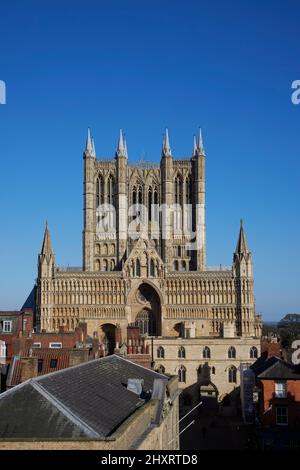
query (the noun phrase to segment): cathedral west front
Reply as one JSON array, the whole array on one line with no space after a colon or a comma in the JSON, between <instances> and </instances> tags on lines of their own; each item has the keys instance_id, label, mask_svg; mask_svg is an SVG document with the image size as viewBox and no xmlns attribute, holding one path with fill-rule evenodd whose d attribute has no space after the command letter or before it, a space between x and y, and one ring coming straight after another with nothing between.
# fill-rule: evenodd
<instances>
[{"instance_id":1,"label":"cathedral west front","mask_svg":"<svg viewBox=\"0 0 300 470\"><path fill-rule=\"evenodd\" d=\"M42 248L38 261L37 298L37 328L49 332L58 331L62 326L68 331L74 330L80 322L86 322L90 336L98 336L107 355L128 342L127 333L129 326L136 327L152 351L154 367L165 373L177 374L181 388L200 387L201 393L221 398L230 393L239 385L242 365L253 363L260 354L261 318L255 311L252 257L248 247L242 221L240 225L237 243L231 267L208 267L206 260L205 186L205 169L206 159L201 130L189 157L177 159L173 157L167 129L162 146L160 165L143 162L134 165L129 162L126 142L121 130L114 159L106 159L96 156L95 145L89 130L83 155L84 181L83 266L74 268L57 267L48 227L46 227Z\"/></svg>"}]
</instances>

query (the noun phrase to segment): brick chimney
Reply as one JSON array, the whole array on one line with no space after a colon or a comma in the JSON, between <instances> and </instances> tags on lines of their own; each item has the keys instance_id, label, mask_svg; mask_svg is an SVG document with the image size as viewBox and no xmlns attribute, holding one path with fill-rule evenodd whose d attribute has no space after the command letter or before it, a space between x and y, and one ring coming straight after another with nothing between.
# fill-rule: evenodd
<instances>
[{"instance_id":1,"label":"brick chimney","mask_svg":"<svg viewBox=\"0 0 300 470\"><path fill-rule=\"evenodd\" d=\"M21 382L23 382L27 380L37 376L38 374L38 358L34 357L24 357L20 359L21 363L21 372L20 376Z\"/></svg>"}]
</instances>

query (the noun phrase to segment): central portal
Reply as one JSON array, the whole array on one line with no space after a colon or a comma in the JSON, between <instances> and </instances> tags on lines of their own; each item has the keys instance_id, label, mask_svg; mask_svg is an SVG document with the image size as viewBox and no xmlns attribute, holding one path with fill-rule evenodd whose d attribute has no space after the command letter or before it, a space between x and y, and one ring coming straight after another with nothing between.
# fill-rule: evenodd
<instances>
[{"instance_id":1,"label":"central portal","mask_svg":"<svg viewBox=\"0 0 300 470\"><path fill-rule=\"evenodd\" d=\"M142 335L155 336L161 336L161 304L159 296L155 289L150 285L146 283L142 283L138 288L136 292L134 309L136 313L135 320L133 326L139 327L140 332Z\"/></svg>"}]
</instances>

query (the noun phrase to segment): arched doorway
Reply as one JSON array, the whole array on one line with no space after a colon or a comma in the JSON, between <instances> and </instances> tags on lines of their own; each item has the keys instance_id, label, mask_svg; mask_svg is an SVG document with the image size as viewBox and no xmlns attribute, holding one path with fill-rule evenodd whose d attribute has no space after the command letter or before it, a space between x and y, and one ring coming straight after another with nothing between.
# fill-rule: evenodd
<instances>
[{"instance_id":1,"label":"arched doorway","mask_svg":"<svg viewBox=\"0 0 300 470\"><path fill-rule=\"evenodd\" d=\"M136 292L132 307L134 312L136 312L134 318L134 322L131 324L138 327L142 335L155 336L161 336L161 303L160 298L157 292L153 286L147 283L142 283L138 288Z\"/></svg>"},{"instance_id":2,"label":"arched doorway","mask_svg":"<svg viewBox=\"0 0 300 470\"><path fill-rule=\"evenodd\" d=\"M113 354L116 344L116 326L112 324L106 323L108 324L103 324L101 327L101 337L103 344L105 348L105 354L108 355Z\"/></svg>"}]
</instances>

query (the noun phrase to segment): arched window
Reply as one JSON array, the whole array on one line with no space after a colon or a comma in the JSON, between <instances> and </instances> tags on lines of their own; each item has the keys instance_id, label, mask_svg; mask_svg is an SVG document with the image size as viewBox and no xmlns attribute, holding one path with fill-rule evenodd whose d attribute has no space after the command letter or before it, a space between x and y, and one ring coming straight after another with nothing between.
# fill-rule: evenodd
<instances>
[{"instance_id":1,"label":"arched window","mask_svg":"<svg viewBox=\"0 0 300 470\"><path fill-rule=\"evenodd\" d=\"M212 374L215 374L215 367L213 366L211 370Z\"/></svg>"},{"instance_id":2,"label":"arched window","mask_svg":"<svg viewBox=\"0 0 300 470\"><path fill-rule=\"evenodd\" d=\"M253 359L258 357L258 352L257 348L253 346L253 347L250 348L250 358Z\"/></svg>"},{"instance_id":3,"label":"arched window","mask_svg":"<svg viewBox=\"0 0 300 470\"><path fill-rule=\"evenodd\" d=\"M104 181L102 175L99 175L96 182L96 206L98 209L99 205L103 204L104 200Z\"/></svg>"},{"instance_id":4,"label":"arched window","mask_svg":"<svg viewBox=\"0 0 300 470\"><path fill-rule=\"evenodd\" d=\"M182 262L182 271L185 272L186 270L186 262L184 259Z\"/></svg>"},{"instance_id":5,"label":"arched window","mask_svg":"<svg viewBox=\"0 0 300 470\"><path fill-rule=\"evenodd\" d=\"M165 352L163 347L161 346L160 345L157 349L157 358L165 358Z\"/></svg>"},{"instance_id":6,"label":"arched window","mask_svg":"<svg viewBox=\"0 0 300 470\"><path fill-rule=\"evenodd\" d=\"M236 358L236 351L234 347L232 345L228 350L228 358Z\"/></svg>"},{"instance_id":7,"label":"arched window","mask_svg":"<svg viewBox=\"0 0 300 470\"><path fill-rule=\"evenodd\" d=\"M178 350L178 358L185 358L186 356L185 348L182 345Z\"/></svg>"},{"instance_id":8,"label":"arched window","mask_svg":"<svg viewBox=\"0 0 300 470\"><path fill-rule=\"evenodd\" d=\"M135 323L135 326L139 327L140 333L144 335L155 336L157 332L156 329L156 321L155 316L152 311L150 311L146 309L144 309L137 315Z\"/></svg>"},{"instance_id":9,"label":"arched window","mask_svg":"<svg viewBox=\"0 0 300 470\"><path fill-rule=\"evenodd\" d=\"M150 186L148 190L148 220L151 221L152 219L152 208L153 198L152 187Z\"/></svg>"},{"instance_id":10,"label":"arched window","mask_svg":"<svg viewBox=\"0 0 300 470\"><path fill-rule=\"evenodd\" d=\"M175 177L174 184L174 200L175 204L174 215L174 230L179 232L180 233L182 229L182 221L183 217L182 210L183 203L182 196L182 180L179 174Z\"/></svg>"},{"instance_id":11,"label":"arched window","mask_svg":"<svg viewBox=\"0 0 300 470\"><path fill-rule=\"evenodd\" d=\"M155 275L155 266L154 261L151 257L150 264L150 276L154 277Z\"/></svg>"},{"instance_id":12,"label":"arched window","mask_svg":"<svg viewBox=\"0 0 300 470\"><path fill-rule=\"evenodd\" d=\"M181 246L178 246L177 249L177 253L178 257L181 257Z\"/></svg>"},{"instance_id":13,"label":"arched window","mask_svg":"<svg viewBox=\"0 0 300 470\"><path fill-rule=\"evenodd\" d=\"M206 346L206 347L203 348L203 358L209 359L211 356L210 348Z\"/></svg>"},{"instance_id":14,"label":"arched window","mask_svg":"<svg viewBox=\"0 0 300 470\"><path fill-rule=\"evenodd\" d=\"M115 267L115 261L113 260L111 260L111 271L113 271Z\"/></svg>"},{"instance_id":15,"label":"arched window","mask_svg":"<svg viewBox=\"0 0 300 470\"><path fill-rule=\"evenodd\" d=\"M132 203L135 204L137 203L137 189L134 185L132 195Z\"/></svg>"},{"instance_id":16,"label":"arched window","mask_svg":"<svg viewBox=\"0 0 300 470\"><path fill-rule=\"evenodd\" d=\"M112 176L111 175L108 177L107 184L107 200L108 204L113 204L113 191L114 181Z\"/></svg>"},{"instance_id":17,"label":"arched window","mask_svg":"<svg viewBox=\"0 0 300 470\"><path fill-rule=\"evenodd\" d=\"M235 366L230 366L228 370L228 382L231 383L236 383L237 381L237 370Z\"/></svg>"},{"instance_id":18,"label":"arched window","mask_svg":"<svg viewBox=\"0 0 300 470\"><path fill-rule=\"evenodd\" d=\"M100 255L100 244L97 244L96 246L96 250L95 250L97 255Z\"/></svg>"},{"instance_id":19,"label":"arched window","mask_svg":"<svg viewBox=\"0 0 300 470\"><path fill-rule=\"evenodd\" d=\"M174 270L177 271L178 271L178 260L175 260L174 263Z\"/></svg>"},{"instance_id":20,"label":"arched window","mask_svg":"<svg viewBox=\"0 0 300 470\"><path fill-rule=\"evenodd\" d=\"M182 205L182 180L179 174L175 177L174 186L174 191L175 199L175 203L178 204Z\"/></svg>"},{"instance_id":21,"label":"arched window","mask_svg":"<svg viewBox=\"0 0 300 470\"><path fill-rule=\"evenodd\" d=\"M190 181L189 177L187 177L185 182L185 186L186 200L186 204L189 204L190 200Z\"/></svg>"},{"instance_id":22,"label":"arched window","mask_svg":"<svg viewBox=\"0 0 300 470\"><path fill-rule=\"evenodd\" d=\"M143 193L142 188L140 185L138 188L138 204L143 204Z\"/></svg>"},{"instance_id":23,"label":"arched window","mask_svg":"<svg viewBox=\"0 0 300 470\"><path fill-rule=\"evenodd\" d=\"M178 371L178 376L179 382L181 382L185 383L186 381L186 368L182 365L181 365Z\"/></svg>"},{"instance_id":24,"label":"arched window","mask_svg":"<svg viewBox=\"0 0 300 470\"><path fill-rule=\"evenodd\" d=\"M136 277L140 277L141 275L141 269L140 260L138 259L136 259L136 269L135 271Z\"/></svg>"}]
</instances>

